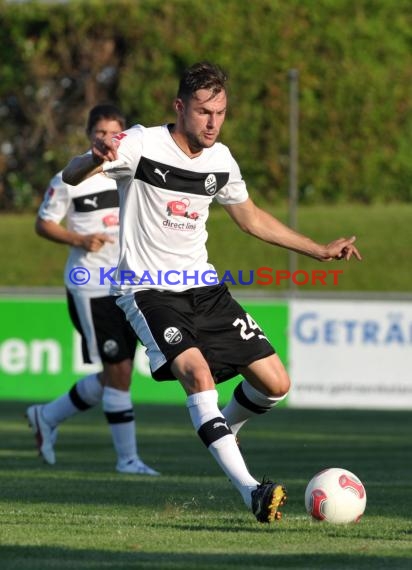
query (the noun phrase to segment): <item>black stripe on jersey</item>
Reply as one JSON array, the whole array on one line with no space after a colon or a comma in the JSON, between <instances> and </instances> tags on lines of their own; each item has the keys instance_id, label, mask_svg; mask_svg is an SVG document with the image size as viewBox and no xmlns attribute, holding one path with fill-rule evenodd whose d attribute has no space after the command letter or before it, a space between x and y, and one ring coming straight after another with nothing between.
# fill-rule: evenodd
<instances>
[{"instance_id":1,"label":"black stripe on jersey","mask_svg":"<svg viewBox=\"0 0 412 570\"><path fill-rule=\"evenodd\" d=\"M107 191L93 193L79 197L73 199L74 208L76 212L90 212L110 208L119 207L119 200L118 191L114 189L106 190Z\"/></svg>"},{"instance_id":2,"label":"black stripe on jersey","mask_svg":"<svg viewBox=\"0 0 412 570\"><path fill-rule=\"evenodd\" d=\"M134 178L157 187L181 193L188 193L198 195L213 196L228 183L229 173L224 172L210 173L212 172L202 173L182 169L155 161L141 156Z\"/></svg>"}]
</instances>

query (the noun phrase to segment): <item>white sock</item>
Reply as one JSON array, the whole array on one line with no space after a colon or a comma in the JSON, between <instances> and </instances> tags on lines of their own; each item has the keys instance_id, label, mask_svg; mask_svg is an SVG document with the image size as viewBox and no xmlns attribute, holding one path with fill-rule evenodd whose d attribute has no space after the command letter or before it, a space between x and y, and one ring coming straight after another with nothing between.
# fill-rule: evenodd
<instances>
[{"instance_id":1,"label":"white sock","mask_svg":"<svg viewBox=\"0 0 412 570\"><path fill-rule=\"evenodd\" d=\"M84 411L94 406L102 400L103 388L98 378L98 374L92 374L81 379L72 387L70 391L57 399L47 404L42 407L42 415L44 419L50 426L54 427L65 420L82 411Z\"/></svg>"},{"instance_id":2,"label":"white sock","mask_svg":"<svg viewBox=\"0 0 412 570\"><path fill-rule=\"evenodd\" d=\"M241 494L246 505L251 508L251 492L257 487L258 483L250 474L237 445L234 436L230 431L217 405L218 398L218 394L216 390L210 390L191 395L187 399L187 404L193 425L201 438L221 468Z\"/></svg>"},{"instance_id":3,"label":"white sock","mask_svg":"<svg viewBox=\"0 0 412 570\"><path fill-rule=\"evenodd\" d=\"M103 409L110 427L114 446L119 462L128 462L138 458L136 436L136 428L134 418L134 414L130 391L122 391L109 387L105 387L103 393Z\"/></svg>"},{"instance_id":4,"label":"white sock","mask_svg":"<svg viewBox=\"0 0 412 570\"><path fill-rule=\"evenodd\" d=\"M277 398L268 396L256 390L248 381L244 380L235 388L231 401L222 409L222 413L235 436L240 429L246 422L249 418L263 414L269 411L280 401L284 399L286 395Z\"/></svg>"}]
</instances>

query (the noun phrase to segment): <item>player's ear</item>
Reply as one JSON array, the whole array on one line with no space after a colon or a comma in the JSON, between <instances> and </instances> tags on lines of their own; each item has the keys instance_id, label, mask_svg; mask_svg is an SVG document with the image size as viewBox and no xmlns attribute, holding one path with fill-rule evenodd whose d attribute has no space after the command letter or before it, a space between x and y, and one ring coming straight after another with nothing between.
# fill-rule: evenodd
<instances>
[{"instance_id":1,"label":"player's ear","mask_svg":"<svg viewBox=\"0 0 412 570\"><path fill-rule=\"evenodd\" d=\"M184 104L182 100L183 99L177 98L174 102L174 108L177 114L182 114L184 110Z\"/></svg>"}]
</instances>

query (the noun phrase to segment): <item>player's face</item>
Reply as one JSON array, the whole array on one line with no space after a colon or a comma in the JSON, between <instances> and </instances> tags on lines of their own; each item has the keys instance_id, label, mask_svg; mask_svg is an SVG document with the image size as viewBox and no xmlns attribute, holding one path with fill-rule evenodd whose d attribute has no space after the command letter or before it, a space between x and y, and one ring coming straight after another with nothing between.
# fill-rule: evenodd
<instances>
[{"instance_id":1,"label":"player's face","mask_svg":"<svg viewBox=\"0 0 412 570\"><path fill-rule=\"evenodd\" d=\"M105 144L110 144L113 137L123 131L122 127L117 120L107 119L100 119L96 124L92 130L90 134L90 138L92 143L97 139L101 140L105 142Z\"/></svg>"},{"instance_id":2,"label":"player's face","mask_svg":"<svg viewBox=\"0 0 412 570\"><path fill-rule=\"evenodd\" d=\"M181 120L180 125L190 147L194 151L211 147L216 141L225 118L227 99L225 90L211 97L211 91L204 89L200 89L194 93L193 97L187 102L178 99L176 105Z\"/></svg>"}]
</instances>

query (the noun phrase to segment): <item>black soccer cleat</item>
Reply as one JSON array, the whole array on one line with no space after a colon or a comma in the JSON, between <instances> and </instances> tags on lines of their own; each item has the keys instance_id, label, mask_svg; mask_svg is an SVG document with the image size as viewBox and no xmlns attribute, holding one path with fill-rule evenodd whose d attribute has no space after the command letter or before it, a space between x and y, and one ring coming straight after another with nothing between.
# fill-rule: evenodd
<instances>
[{"instance_id":1,"label":"black soccer cleat","mask_svg":"<svg viewBox=\"0 0 412 570\"><path fill-rule=\"evenodd\" d=\"M270 523L281 518L281 513L278 508L282 506L287 502L287 493L285 487L281 484L267 480L263 480L261 484L252 493L252 511L258 521L262 523Z\"/></svg>"}]
</instances>

